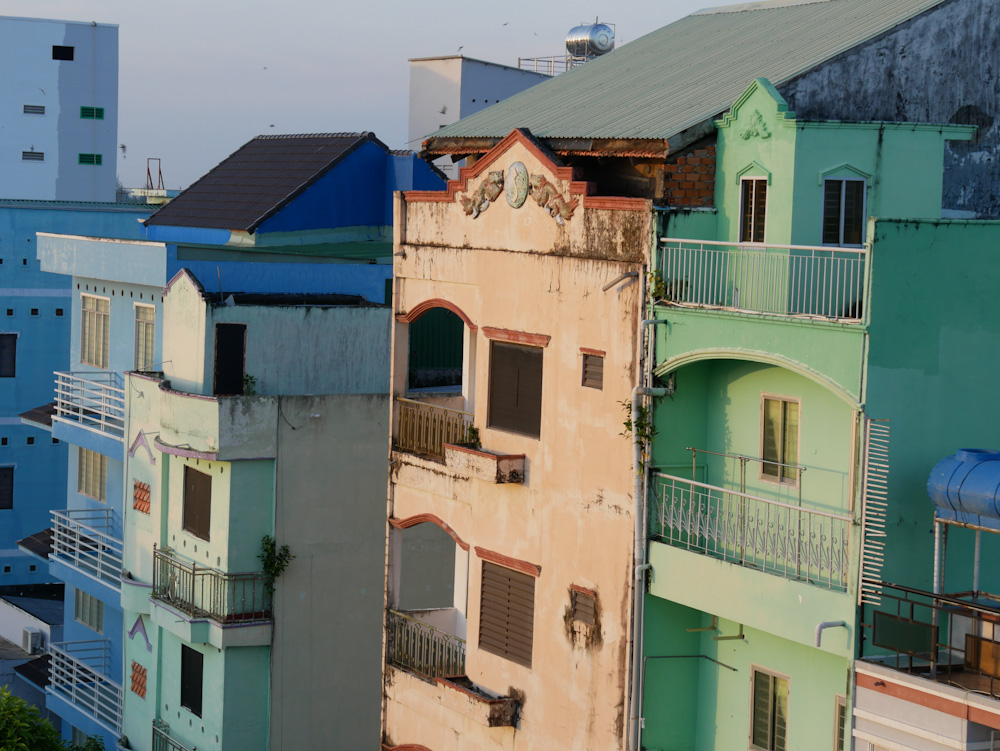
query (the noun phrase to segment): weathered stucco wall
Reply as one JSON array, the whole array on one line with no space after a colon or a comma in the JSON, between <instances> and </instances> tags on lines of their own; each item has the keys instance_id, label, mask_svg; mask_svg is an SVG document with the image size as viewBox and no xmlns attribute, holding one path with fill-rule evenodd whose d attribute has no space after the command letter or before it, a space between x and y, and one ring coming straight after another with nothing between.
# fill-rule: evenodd
<instances>
[{"instance_id":1,"label":"weathered stucco wall","mask_svg":"<svg viewBox=\"0 0 1000 751\"><path fill-rule=\"evenodd\" d=\"M945 149L944 208L989 216L1000 216L1000 173L997 169L1000 145L1000 77L996 72L996 55L981 52L1000 48L1000 19L994 0L951 0L886 34L830 61L779 88L800 119L881 120L968 124L980 126L978 138L971 142L951 142Z\"/></svg>"}]
</instances>

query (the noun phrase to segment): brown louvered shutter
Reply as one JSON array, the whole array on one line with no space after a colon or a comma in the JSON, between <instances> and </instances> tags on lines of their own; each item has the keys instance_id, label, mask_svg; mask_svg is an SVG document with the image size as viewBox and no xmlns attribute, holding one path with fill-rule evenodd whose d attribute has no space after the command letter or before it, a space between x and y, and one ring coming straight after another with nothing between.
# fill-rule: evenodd
<instances>
[{"instance_id":1,"label":"brown louvered shutter","mask_svg":"<svg viewBox=\"0 0 1000 751\"><path fill-rule=\"evenodd\" d=\"M537 437L540 433L543 350L538 348L492 341L490 363L489 426L513 431Z\"/></svg>"},{"instance_id":2,"label":"brown louvered shutter","mask_svg":"<svg viewBox=\"0 0 1000 751\"><path fill-rule=\"evenodd\" d=\"M13 509L13 483L14 467L0 467L0 509Z\"/></svg>"},{"instance_id":3,"label":"brown louvered shutter","mask_svg":"<svg viewBox=\"0 0 1000 751\"><path fill-rule=\"evenodd\" d=\"M479 635L479 645L481 649L503 657L530 668L532 655L534 596L534 577L485 561L482 570L481 613Z\"/></svg>"},{"instance_id":4,"label":"brown louvered shutter","mask_svg":"<svg viewBox=\"0 0 1000 751\"><path fill-rule=\"evenodd\" d=\"M591 594L575 590L572 590L572 611L573 619L592 626L596 624L596 604L595 597Z\"/></svg>"},{"instance_id":5,"label":"brown louvered shutter","mask_svg":"<svg viewBox=\"0 0 1000 751\"><path fill-rule=\"evenodd\" d=\"M603 389L603 371L604 359L602 356L591 354L583 354L583 375L582 386L599 389Z\"/></svg>"},{"instance_id":6,"label":"brown louvered shutter","mask_svg":"<svg viewBox=\"0 0 1000 751\"><path fill-rule=\"evenodd\" d=\"M184 514L183 525L184 529L205 540L210 540L211 492L211 476L200 472L186 465L185 470L184 503Z\"/></svg>"}]
</instances>

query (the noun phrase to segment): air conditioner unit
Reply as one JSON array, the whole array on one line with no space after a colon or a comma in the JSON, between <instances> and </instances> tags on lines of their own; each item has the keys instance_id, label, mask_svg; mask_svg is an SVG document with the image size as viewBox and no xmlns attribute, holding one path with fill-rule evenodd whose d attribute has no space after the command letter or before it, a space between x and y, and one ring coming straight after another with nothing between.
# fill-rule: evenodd
<instances>
[{"instance_id":1,"label":"air conditioner unit","mask_svg":"<svg viewBox=\"0 0 1000 751\"><path fill-rule=\"evenodd\" d=\"M32 655L40 653L42 650L43 632L36 628L32 627L24 627L22 634L22 649Z\"/></svg>"}]
</instances>

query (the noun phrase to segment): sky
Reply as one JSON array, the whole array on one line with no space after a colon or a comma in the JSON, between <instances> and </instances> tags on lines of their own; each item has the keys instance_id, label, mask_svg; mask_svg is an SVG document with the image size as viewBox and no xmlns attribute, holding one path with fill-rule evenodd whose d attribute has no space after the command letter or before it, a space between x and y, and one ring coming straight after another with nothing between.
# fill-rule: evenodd
<instances>
[{"instance_id":1,"label":"sky","mask_svg":"<svg viewBox=\"0 0 1000 751\"><path fill-rule=\"evenodd\" d=\"M128 187L144 187L147 157L159 157L166 187L185 188L251 138L260 134L372 131L391 148L419 148L406 142L409 73L408 58L457 54L515 66L519 57L564 55L564 38L571 27L599 19L615 25L617 47L702 8L724 4L729 0L634 0L624 3L510 1L502 4L464 0L331 2L320 0L173 0L0 0L0 15L111 23L119 26L119 142L127 147L124 158L119 149L117 170L121 182Z\"/></svg>"}]
</instances>

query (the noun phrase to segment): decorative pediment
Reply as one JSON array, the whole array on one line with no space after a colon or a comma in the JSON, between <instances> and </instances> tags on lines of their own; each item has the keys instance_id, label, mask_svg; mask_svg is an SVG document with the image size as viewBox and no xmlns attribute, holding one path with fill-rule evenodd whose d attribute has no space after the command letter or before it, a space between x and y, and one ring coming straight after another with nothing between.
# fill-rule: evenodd
<instances>
[{"instance_id":1,"label":"decorative pediment","mask_svg":"<svg viewBox=\"0 0 1000 751\"><path fill-rule=\"evenodd\" d=\"M748 140L754 137L758 137L762 139L767 139L771 137L771 132L764 120L759 110L754 110L753 114L751 115L747 124L739 133L740 137L744 140Z\"/></svg>"},{"instance_id":2,"label":"decorative pediment","mask_svg":"<svg viewBox=\"0 0 1000 751\"><path fill-rule=\"evenodd\" d=\"M142 447L146 451L148 459L151 465L155 465L156 461L155 457L150 448L143 432L139 431L128 451L129 457L134 457L139 447Z\"/></svg>"},{"instance_id":3,"label":"decorative pediment","mask_svg":"<svg viewBox=\"0 0 1000 751\"><path fill-rule=\"evenodd\" d=\"M772 181L772 172L755 160L749 163L736 173L735 180L737 185L745 177L752 177L765 178L769 186Z\"/></svg>"},{"instance_id":4,"label":"decorative pediment","mask_svg":"<svg viewBox=\"0 0 1000 751\"><path fill-rule=\"evenodd\" d=\"M840 178L870 180L871 174L857 168L848 163L844 162L821 171L818 174L818 184L822 185L825 180L831 178L835 179Z\"/></svg>"},{"instance_id":5,"label":"decorative pediment","mask_svg":"<svg viewBox=\"0 0 1000 751\"><path fill-rule=\"evenodd\" d=\"M721 118L716 121L716 126L721 129L736 127L740 136L745 140L757 136L764 138L770 137L770 130L762 110L768 112L773 108L775 114L773 123L780 124L785 121L795 121L795 112L789 111L787 102L767 78L756 78Z\"/></svg>"},{"instance_id":6,"label":"decorative pediment","mask_svg":"<svg viewBox=\"0 0 1000 751\"><path fill-rule=\"evenodd\" d=\"M146 648L148 652L152 652L152 646L148 637L141 615L139 615L128 634L130 640L134 640L135 635L139 633L142 637L145 643Z\"/></svg>"}]
</instances>

